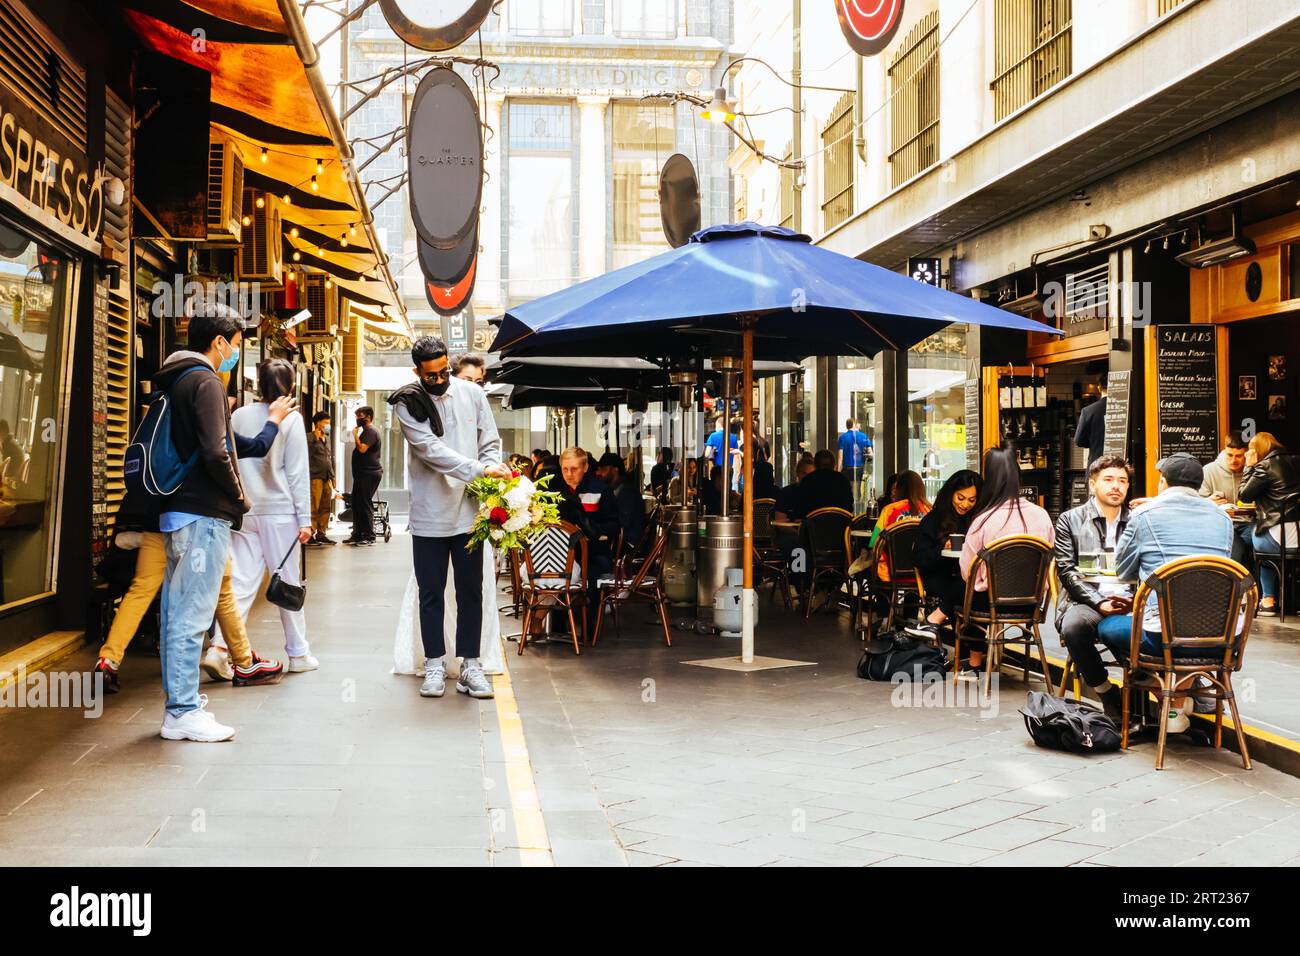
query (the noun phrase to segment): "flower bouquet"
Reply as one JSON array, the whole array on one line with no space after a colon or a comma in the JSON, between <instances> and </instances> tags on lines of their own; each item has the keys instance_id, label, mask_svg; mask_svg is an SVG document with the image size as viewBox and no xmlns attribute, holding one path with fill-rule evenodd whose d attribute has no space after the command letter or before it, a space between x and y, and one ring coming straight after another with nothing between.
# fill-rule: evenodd
<instances>
[{"instance_id":1,"label":"flower bouquet","mask_svg":"<svg viewBox=\"0 0 1300 956\"><path fill-rule=\"evenodd\" d=\"M479 503L478 512L470 532L469 549L473 549L486 541L502 550L517 550L522 548L529 537L541 530L559 523L560 492L547 490L551 475L544 476L536 483L518 472L512 472L512 477L505 479L484 476L471 481L466 492Z\"/></svg>"}]
</instances>

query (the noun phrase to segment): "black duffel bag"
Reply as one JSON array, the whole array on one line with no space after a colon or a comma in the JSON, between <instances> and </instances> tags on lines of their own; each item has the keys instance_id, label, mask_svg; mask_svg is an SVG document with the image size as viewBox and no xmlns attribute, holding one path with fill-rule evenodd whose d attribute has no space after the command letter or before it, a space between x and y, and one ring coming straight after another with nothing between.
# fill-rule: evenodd
<instances>
[{"instance_id":1,"label":"black duffel bag","mask_svg":"<svg viewBox=\"0 0 1300 956\"><path fill-rule=\"evenodd\" d=\"M1059 698L1045 692L1029 692L1025 708L1021 711L1029 734L1037 746L1083 754L1112 752L1120 749L1121 735L1115 723L1101 711L1075 701Z\"/></svg>"},{"instance_id":2,"label":"black duffel bag","mask_svg":"<svg viewBox=\"0 0 1300 956\"><path fill-rule=\"evenodd\" d=\"M863 679L878 681L891 681L902 679L918 682L925 680L942 679L948 672L948 662L942 650L897 631L883 635L869 643L857 667L857 676Z\"/></svg>"}]
</instances>

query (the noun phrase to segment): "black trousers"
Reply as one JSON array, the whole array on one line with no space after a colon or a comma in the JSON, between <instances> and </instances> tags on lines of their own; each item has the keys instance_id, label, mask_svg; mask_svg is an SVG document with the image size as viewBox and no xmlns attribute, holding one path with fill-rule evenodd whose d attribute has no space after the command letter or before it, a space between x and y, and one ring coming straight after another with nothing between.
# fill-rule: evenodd
<instances>
[{"instance_id":1,"label":"black trousers","mask_svg":"<svg viewBox=\"0 0 1300 956\"><path fill-rule=\"evenodd\" d=\"M375 538L374 525L374 497L381 482L382 472L355 472L353 476L352 495L353 527L351 536L352 540L371 540Z\"/></svg>"},{"instance_id":2,"label":"black trousers","mask_svg":"<svg viewBox=\"0 0 1300 956\"><path fill-rule=\"evenodd\" d=\"M1097 646L1098 626L1103 616L1091 607L1075 604L1067 608L1059 623L1060 636L1083 681L1090 687L1098 687L1109 682L1107 670Z\"/></svg>"},{"instance_id":3,"label":"black trousers","mask_svg":"<svg viewBox=\"0 0 1300 956\"><path fill-rule=\"evenodd\" d=\"M476 658L480 656L483 604L483 556L477 549L471 552L467 549L468 533L447 537L430 537L412 536L414 569L419 591L419 614L422 640L426 658L440 658L446 653L444 630L445 594L449 564L453 574L457 608L455 641L457 657Z\"/></svg>"}]
</instances>

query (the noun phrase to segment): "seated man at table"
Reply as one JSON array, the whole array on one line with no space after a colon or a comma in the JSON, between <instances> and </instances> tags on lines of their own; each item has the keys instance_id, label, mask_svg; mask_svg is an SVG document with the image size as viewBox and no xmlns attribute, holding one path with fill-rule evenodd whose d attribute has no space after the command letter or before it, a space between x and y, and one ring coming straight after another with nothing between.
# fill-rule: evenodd
<instances>
[{"instance_id":1,"label":"seated man at table","mask_svg":"<svg viewBox=\"0 0 1300 956\"><path fill-rule=\"evenodd\" d=\"M789 485L785 486L777 493L773 510L774 520L782 522L791 522L800 520L803 516L799 506L798 492L801 481L815 470L814 462L806 460L800 460L795 468L795 480Z\"/></svg>"},{"instance_id":2,"label":"seated man at table","mask_svg":"<svg viewBox=\"0 0 1300 956\"><path fill-rule=\"evenodd\" d=\"M561 480L554 488L562 494L559 506L559 518L577 526L588 543L588 602L587 611L588 633L594 622L600 594L596 584L600 577L610 574L613 569L612 547L619 530L617 503L612 489L588 471L589 455L580 447L570 447L559 455Z\"/></svg>"},{"instance_id":3,"label":"seated man at table","mask_svg":"<svg viewBox=\"0 0 1300 956\"><path fill-rule=\"evenodd\" d=\"M1090 555L1092 564L1104 553L1113 554L1130 520L1130 511L1126 503L1131 479L1131 467L1121 456L1104 455L1092 462L1087 474L1092 497L1084 504L1061 514L1056 524L1054 559L1061 587L1056 606L1056 628L1083 681L1097 694L1106 714L1118 723L1122 713L1122 692L1109 681L1107 670L1097 646L1099 624L1105 617L1127 613L1131 608L1131 588L1115 579L1089 580L1088 573L1098 569L1081 567L1081 555Z\"/></svg>"},{"instance_id":4,"label":"seated man at table","mask_svg":"<svg viewBox=\"0 0 1300 956\"><path fill-rule=\"evenodd\" d=\"M800 481L796 499L801 518L820 508L834 507L852 512L854 503L851 483L844 473L836 470L836 455L828 450L822 449L814 457L814 471Z\"/></svg>"},{"instance_id":5,"label":"seated man at table","mask_svg":"<svg viewBox=\"0 0 1300 956\"><path fill-rule=\"evenodd\" d=\"M1129 522L1117 544L1116 571L1120 580L1141 581L1161 566L1177 558L1200 555L1230 558L1234 534L1231 520L1209 500L1200 496L1199 489L1203 481L1203 467L1191 454L1178 452L1158 462L1159 479L1157 496L1132 511ZM1098 626L1099 638L1120 659L1127 658L1131 640L1132 614L1116 614L1104 618ZM1143 653L1160 654L1162 645L1161 627L1156 596L1152 594L1145 608L1141 609L1144 635L1140 646ZM1166 730L1173 733L1184 732L1190 724L1186 711L1187 697L1173 700Z\"/></svg>"},{"instance_id":6,"label":"seated man at table","mask_svg":"<svg viewBox=\"0 0 1300 956\"><path fill-rule=\"evenodd\" d=\"M634 481L628 479L622 457L613 451L602 454L595 470L595 477L610 486L615 497L619 526L623 534L624 550L634 550L639 543L645 527L645 502Z\"/></svg>"},{"instance_id":7,"label":"seated man at table","mask_svg":"<svg viewBox=\"0 0 1300 956\"><path fill-rule=\"evenodd\" d=\"M1224 449L1214 461L1204 466L1204 476L1200 490L1201 496L1209 498L1217 505L1236 505L1240 498L1240 490L1244 474L1248 444L1239 431L1231 431L1228 436ZM1233 548L1233 559L1248 565L1253 558L1252 523L1247 520L1236 524L1236 531Z\"/></svg>"}]
</instances>

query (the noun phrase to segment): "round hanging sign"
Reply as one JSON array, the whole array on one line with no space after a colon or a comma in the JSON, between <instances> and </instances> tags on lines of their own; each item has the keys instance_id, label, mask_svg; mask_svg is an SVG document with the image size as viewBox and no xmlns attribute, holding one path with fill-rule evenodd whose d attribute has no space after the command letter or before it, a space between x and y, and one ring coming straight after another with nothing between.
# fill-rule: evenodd
<instances>
[{"instance_id":1,"label":"round hanging sign","mask_svg":"<svg viewBox=\"0 0 1300 956\"><path fill-rule=\"evenodd\" d=\"M471 261L468 272L460 281L450 286L437 285L426 278L426 298L430 305L438 314L446 316L459 313L468 305L474 289L477 257Z\"/></svg>"},{"instance_id":2,"label":"round hanging sign","mask_svg":"<svg viewBox=\"0 0 1300 956\"><path fill-rule=\"evenodd\" d=\"M407 128L408 183L411 215L418 234L429 246L446 251L454 249L476 230L482 191L482 141L479 111L470 88L453 69L439 67L423 75L414 95Z\"/></svg>"},{"instance_id":3,"label":"round hanging sign","mask_svg":"<svg viewBox=\"0 0 1300 956\"><path fill-rule=\"evenodd\" d=\"M417 248L421 270L426 280L436 285L445 286L453 286L464 278L475 258L478 247L478 231L475 227L464 241L450 250L440 250L426 243L417 234Z\"/></svg>"},{"instance_id":4,"label":"round hanging sign","mask_svg":"<svg viewBox=\"0 0 1300 956\"><path fill-rule=\"evenodd\" d=\"M842 32L851 48L861 56L874 56L886 48L896 34L902 19L904 0L835 0L836 10Z\"/></svg>"},{"instance_id":5,"label":"round hanging sign","mask_svg":"<svg viewBox=\"0 0 1300 956\"><path fill-rule=\"evenodd\" d=\"M406 43L416 48L437 52L457 47L479 29L492 7L494 0L379 0L380 8L393 31Z\"/></svg>"},{"instance_id":6,"label":"round hanging sign","mask_svg":"<svg viewBox=\"0 0 1300 956\"><path fill-rule=\"evenodd\" d=\"M692 163L684 154L674 153L665 161L660 177L659 192L662 225L665 235L671 247L677 248L686 244L690 237L701 228L701 213L699 183Z\"/></svg>"}]
</instances>

